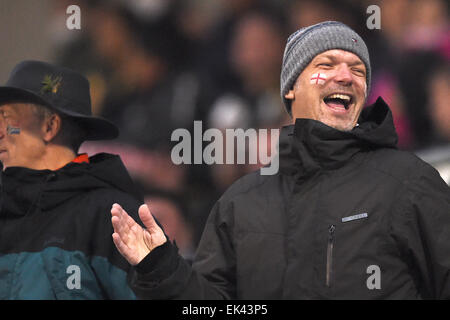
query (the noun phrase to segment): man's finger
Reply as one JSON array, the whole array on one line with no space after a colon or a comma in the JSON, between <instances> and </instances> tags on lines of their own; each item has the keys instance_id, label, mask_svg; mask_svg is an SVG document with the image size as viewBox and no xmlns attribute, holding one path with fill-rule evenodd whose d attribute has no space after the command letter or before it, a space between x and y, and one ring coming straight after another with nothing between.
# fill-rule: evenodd
<instances>
[{"instance_id":1,"label":"man's finger","mask_svg":"<svg viewBox=\"0 0 450 320\"><path fill-rule=\"evenodd\" d=\"M117 217L118 216L113 216L111 219L114 231L116 233L120 236L121 241L127 245L131 243L133 241L135 241L137 236L134 231L130 228L125 219Z\"/></svg>"},{"instance_id":2,"label":"man's finger","mask_svg":"<svg viewBox=\"0 0 450 320\"><path fill-rule=\"evenodd\" d=\"M160 227L156 224L156 223L147 205L145 204L144 204L139 207L139 216L141 220L147 229L151 232Z\"/></svg>"},{"instance_id":3,"label":"man's finger","mask_svg":"<svg viewBox=\"0 0 450 320\"><path fill-rule=\"evenodd\" d=\"M118 223L118 227L119 226L121 231L124 232L129 232L129 228L130 230L136 223L133 218L131 218L128 214L120 205L115 203L112 208L111 212L113 216L117 216L120 220L120 227Z\"/></svg>"},{"instance_id":4,"label":"man's finger","mask_svg":"<svg viewBox=\"0 0 450 320\"><path fill-rule=\"evenodd\" d=\"M122 207L119 204L115 203L112 205L111 212L111 213L118 216L118 217L122 217L121 216Z\"/></svg>"},{"instance_id":5,"label":"man's finger","mask_svg":"<svg viewBox=\"0 0 450 320\"><path fill-rule=\"evenodd\" d=\"M121 220L122 218L125 223L126 223L129 228L131 228L135 223L135 222L129 215L126 211L126 210L121 207L120 205L116 204L116 208L120 211Z\"/></svg>"},{"instance_id":6,"label":"man's finger","mask_svg":"<svg viewBox=\"0 0 450 320\"><path fill-rule=\"evenodd\" d=\"M119 229L120 225L120 219L116 216L112 216L111 221L113 226L114 232L118 233L120 228Z\"/></svg>"},{"instance_id":7,"label":"man's finger","mask_svg":"<svg viewBox=\"0 0 450 320\"><path fill-rule=\"evenodd\" d=\"M128 229L124 220L121 212L121 208L116 206L112 206L114 207L111 209L112 217L112 221L114 230L122 236L126 233Z\"/></svg>"},{"instance_id":8,"label":"man's finger","mask_svg":"<svg viewBox=\"0 0 450 320\"><path fill-rule=\"evenodd\" d=\"M122 216L122 209L120 205L115 203L112 207L111 209L111 213L113 217L117 217L118 220L117 225L119 228L121 223L122 224L123 217Z\"/></svg>"},{"instance_id":9,"label":"man's finger","mask_svg":"<svg viewBox=\"0 0 450 320\"><path fill-rule=\"evenodd\" d=\"M128 242L129 237L128 234L128 230L124 229L123 227L123 223L118 217L114 216L111 219L115 235L116 233L117 235L124 244L127 244Z\"/></svg>"},{"instance_id":10,"label":"man's finger","mask_svg":"<svg viewBox=\"0 0 450 320\"><path fill-rule=\"evenodd\" d=\"M119 218L119 220L121 216L120 213L119 209L117 207L113 206L111 209L111 211L110 211L112 216L115 217Z\"/></svg>"}]
</instances>

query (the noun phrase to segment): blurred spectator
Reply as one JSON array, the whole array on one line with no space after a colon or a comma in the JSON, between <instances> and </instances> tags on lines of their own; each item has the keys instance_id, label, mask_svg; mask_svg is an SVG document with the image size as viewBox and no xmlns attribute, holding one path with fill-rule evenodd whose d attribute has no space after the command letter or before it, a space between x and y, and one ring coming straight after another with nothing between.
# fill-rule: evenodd
<instances>
[{"instance_id":1,"label":"blurred spectator","mask_svg":"<svg viewBox=\"0 0 450 320\"><path fill-rule=\"evenodd\" d=\"M183 79L184 83L179 83L179 78L172 72L174 57L172 45L148 25L142 23L134 16L119 8L114 7L110 10L94 10L93 14L99 22L93 31L93 35L96 51L113 69L111 89L105 99L101 114L116 123L121 130L121 140L135 144L145 148L163 148L167 146L172 130L177 127L189 125L193 118L193 103L189 99L190 95L196 95L196 92L185 92L189 89L197 90L196 84L192 85L190 79ZM184 100L180 101L178 90L183 90ZM171 33L163 35L176 42L177 37L170 37Z\"/></svg>"},{"instance_id":2,"label":"blurred spectator","mask_svg":"<svg viewBox=\"0 0 450 320\"><path fill-rule=\"evenodd\" d=\"M380 95L390 107L393 115L394 123L398 136L398 146L403 149L411 149L414 143L414 139L408 115L405 110L405 101L399 86L397 77L394 71L392 70L381 69L373 73L372 82L373 83L369 97L367 101L368 105L373 104Z\"/></svg>"},{"instance_id":3,"label":"blurred spectator","mask_svg":"<svg viewBox=\"0 0 450 320\"><path fill-rule=\"evenodd\" d=\"M436 53L428 51L416 51L410 52L404 56L402 60L399 64L398 70L399 88L405 100L405 109L410 118L411 123L415 138L414 149L421 149L425 147L430 143L432 138L433 127L430 111L427 106L430 98L428 90L430 79L435 70L442 67L442 60Z\"/></svg>"},{"instance_id":4,"label":"blurred spectator","mask_svg":"<svg viewBox=\"0 0 450 320\"><path fill-rule=\"evenodd\" d=\"M443 48L448 37L448 22L445 2L441 0L426 1L418 0L399 0L397 1L366 1L366 5L375 4L380 5L381 13L381 30L376 30L367 33L370 40L369 48L374 71L371 93L367 102L372 103L378 96L382 96L389 104L392 110L395 124L399 138L399 147L405 149L421 149L430 142L432 130L432 124L427 106L428 94L426 89L432 70L442 62L441 56L445 56Z\"/></svg>"},{"instance_id":5,"label":"blurred spectator","mask_svg":"<svg viewBox=\"0 0 450 320\"><path fill-rule=\"evenodd\" d=\"M350 1L341 0L337 1L333 0L295 0L286 8L289 15L290 33L293 32L299 28L309 26L321 22L330 20L333 21L339 21L344 23L356 30L359 31L362 21L356 19L355 17L361 17L360 10L358 13L359 6L354 4Z\"/></svg>"},{"instance_id":6,"label":"blurred spectator","mask_svg":"<svg viewBox=\"0 0 450 320\"><path fill-rule=\"evenodd\" d=\"M429 96L428 103L428 107L431 117L433 131L432 132L429 144L425 147L417 152L417 155L435 167L440 173L443 179L450 185L450 109L447 104L450 98L450 91L449 87L450 79L450 63L448 62L442 63L432 74L429 84L427 87Z\"/></svg>"},{"instance_id":7,"label":"blurred spectator","mask_svg":"<svg viewBox=\"0 0 450 320\"><path fill-rule=\"evenodd\" d=\"M235 79L231 71L231 45L236 23L244 16L257 10L265 10L274 14L278 13L277 7L271 1L265 0L225 0L220 2L222 7L221 14L215 23L208 32L205 38L204 50L200 54L200 59L202 62L202 68L211 74L213 80L219 91L224 90L228 90L230 86L233 86Z\"/></svg>"},{"instance_id":8,"label":"blurred spectator","mask_svg":"<svg viewBox=\"0 0 450 320\"><path fill-rule=\"evenodd\" d=\"M402 91L405 99L407 110L411 117L413 129L416 137L415 149L426 147L432 139L433 125L430 110L426 107L430 98L427 88L429 87L430 79L433 75L435 70L440 69L445 61L449 62L449 47L450 31L448 21L448 5L442 0L422 1L424 0L409 0L409 23L404 27L403 38L401 44L404 46L401 58L399 61L399 77Z\"/></svg>"},{"instance_id":9,"label":"blurred spectator","mask_svg":"<svg viewBox=\"0 0 450 320\"><path fill-rule=\"evenodd\" d=\"M443 63L432 73L428 87L427 87L429 96L428 103L428 109L431 115L431 119L433 124L433 136L430 145L445 145L450 146L450 109L449 105L450 97L450 90L449 86L450 82L450 64L449 62Z\"/></svg>"},{"instance_id":10,"label":"blurred spectator","mask_svg":"<svg viewBox=\"0 0 450 320\"><path fill-rule=\"evenodd\" d=\"M252 13L242 18L237 24L232 37L230 53L231 68L236 78L229 91L220 96L212 106L208 119L208 126L216 128L256 128L276 126L287 121L287 115L280 101L279 84L279 72L281 64L284 41L284 34L281 25L275 20L269 16L261 13Z\"/></svg>"},{"instance_id":11,"label":"blurred spectator","mask_svg":"<svg viewBox=\"0 0 450 320\"><path fill-rule=\"evenodd\" d=\"M441 0L412 0L408 2L409 22L404 28L403 33L403 44L407 50L434 50L450 59L450 34L448 20L448 2Z\"/></svg>"},{"instance_id":12,"label":"blurred spectator","mask_svg":"<svg viewBox=\"0 0 450 320\"><path fill-rule=\"evenodd\" d=\"M230 57L231 69L235 78L234 85L230 85L228 90L218 97L212 105L207 118L208 127L217 128L224 132L228 128L258 129L263 128L277 128L288 123L290 119L280 101L279 76L282 58L284 42L284 28L280 21L264 12L256 11L243 16L236 23L230 45ZM235 180L250 170L256 170L255 166L223 164L211 166L211 172L216 185L221 192ZM255 140L248 143L257 143Z\"/></svg>"}]
</instances>

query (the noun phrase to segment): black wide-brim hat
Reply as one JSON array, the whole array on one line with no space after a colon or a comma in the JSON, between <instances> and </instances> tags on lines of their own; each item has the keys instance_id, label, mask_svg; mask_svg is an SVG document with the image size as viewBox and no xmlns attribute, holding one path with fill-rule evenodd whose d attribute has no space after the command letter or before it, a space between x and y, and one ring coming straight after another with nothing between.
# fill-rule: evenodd
<instances>
[{"instance_id":1,"label":"black wide-brim hat","mask_svg":"<svg viewBox=\"0 0 450 320\"><path fill-rule=\"evenodd\" d=\"M78 124L85 131L85 140L100 140L113 139L117 137L119 133L118 128L111 122L103 118L92 115L91 101L90 97L89 82L84 76L74 71L67 68L55 66L41 61L23 61L16 66L12 71L8 80L5 85L0 87L0 104L18 102L39 104L70 118Z\"/></svg>"}]
</instances>

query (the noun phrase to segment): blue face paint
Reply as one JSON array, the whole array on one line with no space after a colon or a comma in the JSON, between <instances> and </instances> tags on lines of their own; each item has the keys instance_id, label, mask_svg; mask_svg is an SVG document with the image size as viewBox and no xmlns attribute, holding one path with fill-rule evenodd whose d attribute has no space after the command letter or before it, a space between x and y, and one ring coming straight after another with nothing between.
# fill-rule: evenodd
<instances>
[{"instance_id":1,"label":"blue face paint","mask_svg":"<svg viewBox=\"0 0 450 320\"><path fill-rule=\"evenodd\" d=\"M20 134L20 128L18 127L13 127L9 125L7 127L7 133L12 135L13 134Z\"/></svg>"}]
</instances>

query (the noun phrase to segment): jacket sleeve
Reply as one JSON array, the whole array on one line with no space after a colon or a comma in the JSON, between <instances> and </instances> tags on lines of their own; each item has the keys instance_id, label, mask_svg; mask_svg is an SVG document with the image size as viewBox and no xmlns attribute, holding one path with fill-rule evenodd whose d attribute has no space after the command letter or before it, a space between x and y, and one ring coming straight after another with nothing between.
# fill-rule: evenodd
<instances>
[{"instance_id":1,"label":"jacket sleeve","mask_svg":"<svg viewBox=\"0 0 450 320\"><path fill-rule=\"evenodd\" d=\"M403 194L399 214L400 218L395 225L398 231L401 248L417 280L418 287L423 299L450 299L450 189L436 170L427 164L423 164L416 175L405 182L405 190Z\"/></svg>"},{"instance_id":2,"label":"jacket sleeve","mask_svg":"<svg viewBox=\"0 0 450 320\"><path fill-rule=\"evenodd\" d=\"M221 211L220 200L214 207L208 219L192 266L178 254L176 246L169 242L151 252L145 259L133 269L131 277L132 287L138 298L143 299L235 299L235 257L232 236L233 223L232 219L231 206Z\"/></svg>"}]
</instances>

